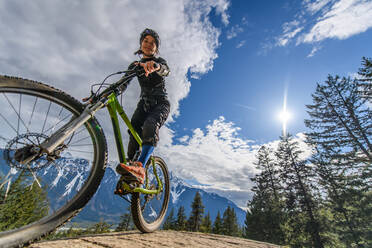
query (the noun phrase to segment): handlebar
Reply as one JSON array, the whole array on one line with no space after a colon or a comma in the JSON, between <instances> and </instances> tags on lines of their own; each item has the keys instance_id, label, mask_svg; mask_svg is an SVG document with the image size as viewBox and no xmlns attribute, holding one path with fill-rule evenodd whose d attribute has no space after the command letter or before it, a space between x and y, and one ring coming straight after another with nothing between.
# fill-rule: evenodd
<instances>
[{"instance_id":1,"label":"handlebar","mask_svg":"<svg viewBox=\"0 0 372 248\"><path fill-rule=\"evenodd\" d=\"M144 75L145 71L143 67L139 66L139 62L133 69L124 71L120 71L109 75L105 78L96 92L93 92L92 88L91 90L91 96L82 99L84 103L85 102L94 103L98 101L107 96L113 92L117 92L117 95L121 94L124 91L119 91L120 87L129 81L136 76L140 77ZM112 84L102 92L98 93L104 84L105 81L110 77L114 75L121 74L125 74L123 73L127 74L115 83ZM154 68L156 69L161 66L160 65L156 63L154 63Z\"/></svg>"}]
</instances>

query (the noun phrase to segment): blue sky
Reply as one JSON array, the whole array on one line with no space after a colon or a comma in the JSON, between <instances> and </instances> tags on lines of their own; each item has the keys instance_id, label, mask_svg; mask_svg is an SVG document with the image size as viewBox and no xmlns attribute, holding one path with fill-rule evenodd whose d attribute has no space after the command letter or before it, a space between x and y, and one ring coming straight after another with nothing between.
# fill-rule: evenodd
<instances>
[{"instance_id":1,"label":"blue sky","mask_svg":"<svg viewBox=\"0 0 372 248\"><path fill-rule=\"evenodd\" d=\"M290 6L288 1L235 1L230 2L229 10L230 22L229 26L224 26L215 18L211 18L222 31L220 39L221 45L217 50L218 57L214 62L213 70L198 80L192 80L192 88L187 98L181 102L182 114L177 120L176 126L184 124L188 127L194 128L202 126L220 114L242 128L240 134L246 138L261 142L267 142L277 138L281 133L282 124L276 117L282 107L284 94L287 90L288 100L287 106L293 116L288 125L288 131L294 134L306 130L302 120L306 118L305 105L311 103L311 94L315 89L316 83L325 80L328 74L347 76L356 72L359 67L362 56L370 56L372 37L371 30L353 35L345 39L334 37L325 38L319 42L304 43L296 44L296 39L291 40L287 46L274 45L278 39L283 36L283 24L296 20L295 15L304 10L304 1L291 1ZM201 105L204 111L195 112ZM309 57L314 48L319 50ZM236 35L232 38L228 37L235 31ZM309 19L306 23L313 23L314 19ZM244 45L237 48L240 43Z\"/></svg>"},{"instance_id":2,"label":"blue sky","mask_svg":"<svg viewBox=\"0 0 372 248\"><path fill-rule=\"evenodd\" d=\"M59 88L80 99L88 94L91 83L101 81L106 75L124 68L136 58L133 53L138 47L138 35L146 27L157 30L161 38L160 55L168 61L172 74L167 79L167 88L172 106L171 114L166 125L161 130L161 140L155 153L164 157L172 171L182 178L200 183L199 187L228 197L243 208L251 195L251 183L249 179L257 172L254 165L256 151L260 145L265 144L275 148L282 131L282 124L277 117L283 106L284 95L287 94L287 108L293 115L286 128L299 140L305 152L304 157L310 154L309 148L303 143L305 128L303 121L306 116L305 104L311 103L311 94L315 89L316 83L324 81L328 75L354 76L360 66L362 56L371 57L372 31L372 1L362 0L245 1L241 0L168 0L66 1L40 1L0 0L0 73L22 77L44 82ZM133 81L124 96L124 104L130 116L133 112L138 100L139 90L137 82ZM111 125L106 113L100 113L98 117L108 137L110 160L117 160Z\"/></svg>"}]
</instances>

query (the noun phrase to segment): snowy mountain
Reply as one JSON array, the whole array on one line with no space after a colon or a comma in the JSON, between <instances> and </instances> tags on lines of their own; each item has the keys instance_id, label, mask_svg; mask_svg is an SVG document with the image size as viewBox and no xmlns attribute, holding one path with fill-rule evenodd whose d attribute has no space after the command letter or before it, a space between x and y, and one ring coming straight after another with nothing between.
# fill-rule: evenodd
<instances>
[{"instance_id":1,"label":"snowy mountain","mask_svg":"<svg viewBox=\"0 0 372 248\"><path fill-rule=\"evenodd\" d=\"M110 163L106 170L105 175L97 192L79 215L78 215L72 220L75 222L90 222L102 220L112 223L116 223L120 220L120 215L127 211L129 203L122 199L118 196L113 194L119 175L118 176L114 169L117 163ZM233 207L236 213L239 225L244 225L245 212L237 206L231 201L214 193L209 193L201 189L194 188L186 183L180 178L171 173L170 174L171 189L168 214L173 207L176 216L179 207L184 206L186 215L189 216L191 209L191 204L197 191L201 194L203 204L205 207L205 213L209 212L213 222L217 214L219 210L222 218L223 213L228 206Z\"/></svg>"},{"instance_id":2,"label":"snowy mountain","mask_svg":"<svg viewBox=\"0 0 372 248\"><path fill-rule=\"evenodd\" d=\"M80 188L85 181L88 175L90 166L87 160L73 157L69 154L64 154L64 157L58 160L56 164L44 168L36 172L37 176L42 178L43 184L49 185L48 192L51 208L55 209L66 201L66 199L71 199ZM96 193L84 208L72 221L78 223L86 223L97 222L101 220L111 223L118 223L122 214L128 211L129 203L113 193L120 175L115 172L116 162L110 162L107 166L104 177ZM213 222L219 210L221 215L228 206L234 208L240 225L243 225L246 213L231 201L214 193L209 193L200 189L194 188L170 172L171 189L168 213L173 208L176 215L180 206L184 206L186 215L189 216L191 209L191 204L197 191L199 191L202 197L202 201L205 208L205 214L209 212ZM17 172L9 167L4 160L3 155L3 150L0 148L0 178L8 174Z\"/></svg>"}]
</instances>

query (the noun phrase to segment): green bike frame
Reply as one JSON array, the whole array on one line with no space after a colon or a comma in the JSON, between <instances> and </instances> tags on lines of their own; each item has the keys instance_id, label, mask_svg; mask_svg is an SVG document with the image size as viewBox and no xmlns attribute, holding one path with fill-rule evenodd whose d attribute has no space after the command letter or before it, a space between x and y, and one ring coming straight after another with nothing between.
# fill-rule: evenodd
<instances>
[{"instance_id":1,"label":"green bike frame","mask_svg":"<svg viewBox=\"0 0 372 248\"><path fill-rule=\"evenodd\" d=\"M108 97L107 108L112 121L116 144L120 163L127 163L125 155L124 149L121 132L120 130L118 117L117 112L125 123L133 136L138 143L141 148L142 146L142 141L140 137L133 127L128 117L124 111L117 98L115 93L111 93ZM154 174L158 183L158 189L151 189L153 190L148 189L148 176L146 172L146 175L144 188L140 187L135 188L131 188L127 183L123 182L123 188L127 191L131 193L135 193L136 192L146 194L157 194L163 191L163 186L161 181L157 173L155 162L154 158L151 155L151 164L153 167Z\"/></svg>"}]
</instances>

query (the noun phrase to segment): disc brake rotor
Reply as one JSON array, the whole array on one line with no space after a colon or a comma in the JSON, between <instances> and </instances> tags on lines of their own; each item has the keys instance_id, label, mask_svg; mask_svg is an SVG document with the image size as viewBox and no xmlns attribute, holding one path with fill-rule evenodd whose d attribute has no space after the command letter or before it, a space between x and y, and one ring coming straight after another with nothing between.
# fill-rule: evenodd
<instances>
[{"instance_id":1,"label":"disc brake rotor","mask_svg":"<svg viewBox=\"0 0 372 248\"><path fill-rule=\"evenodd\" d=\"M7 164L11 167L23 170L36 171L41 169L49 165L51 161L48 159L48 155L40 153L40 143L49 137L44 134L40 133L27 133L25 134L21 134L9 141L5 147L4 152L4 157L7 162ZM31 162L26 164L22 164L21 161L30 156L34 156Z\"/></svg>"}]
</instances>

